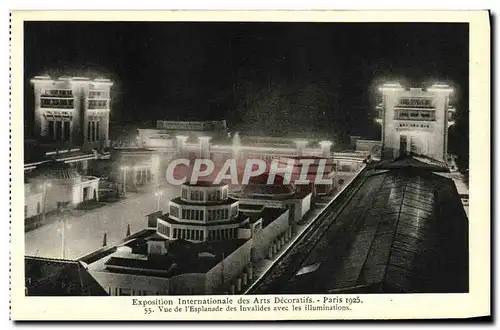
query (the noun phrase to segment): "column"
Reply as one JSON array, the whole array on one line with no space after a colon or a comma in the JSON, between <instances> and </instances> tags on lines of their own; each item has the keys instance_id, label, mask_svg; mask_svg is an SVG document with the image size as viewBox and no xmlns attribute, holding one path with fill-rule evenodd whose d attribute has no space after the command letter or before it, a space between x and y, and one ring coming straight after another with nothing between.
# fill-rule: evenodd
<instances>
[{"instance_id":1,"label":"column","mask_svg":"<svg viewBox=\"0 0 500 330\"><path fill-rule=\"evenodd\" d=\"M248 276L246 272L244 272L242 276L242 282L243 286L246 286L248 282Z\"/></svg>"},{"instance_id":2,"label":"column","mask_svg":"<svg viewBox=\"0 0 500 330\"><path fill-rule=\"evenodd\" d=\"M109 129L109 109L102 117L100 127L101 132L101 136L103 140L103 145L105 148L109 147L110 142L109 139L109 133L108 135Z\"/></svg>"},{"instance_id":3,"label":"column","mask_svg":"<svg viewBox=\"0 0 500 330\"><path fill-rule=\"evenodd\" d=\"M248 279L250 282L253 278L253 268L251 264L250 264L247 269L248 275Z\"/></svg>"},{"instance_id":4,"label":"column","mask_svg":"<svg viewBox=\"0 0 500 330\"><path fill-rule=\"evenodd\" d=\"M236 284L236 288L237 292L240 292L241 290L241 282L242 282L240 277L238 277Z\"/></svg>"},{"instance_id":5,"label":"column","mask_svg":"<svg viewBox=\"0 0 500 330\"><path fill-rule=\"evenodd\" d=\"M200 158L209 159L210 157L210 141L211 137L207 136L202 136L198 138L199 142L199 154Z\"/></svg>"},{"instance_id":6,"label":"column","mask_svg":"<svg viewBox=\"0 0 500 330\"><path fill-rule=\"evenodd\" d=\"M295 141L296 145L297 153L298 156L303 156L304 154L304 150L308 142L304 140L298 140L300 141Z\"/></svg>"},{"instance_id":7,"label":"column","mask_svg":"<svg viewBox=\"0 0 500 330\"><path fill-rule=\"evenodd\" d=\"M85 160L81 162L82 175L83 173L85 176L88 172L88 160Z\"/></svg>"},{"instance_id":8,"label":"column","mask_svg":"<svg viewBox=\"0 0 500 330\"><path fill-rule=\"evenodd\" d=\"M319 144L321 149L322 155L322 157L329 157L331 156L331 152L330 150L332 143L331 141L320 141Z\"/></svg>"},{"instance_id":9,"label":"column","mask_svg":"<svg viewBox=\"0 0 500 330\"><path fill-rule=\"evenodd\" d=\"M176 140L177 151L180 157L186 157L187 155L186 148L186 144L188 137L189 136L176 136L177 142Z\"/></svg>"}]
</instances>

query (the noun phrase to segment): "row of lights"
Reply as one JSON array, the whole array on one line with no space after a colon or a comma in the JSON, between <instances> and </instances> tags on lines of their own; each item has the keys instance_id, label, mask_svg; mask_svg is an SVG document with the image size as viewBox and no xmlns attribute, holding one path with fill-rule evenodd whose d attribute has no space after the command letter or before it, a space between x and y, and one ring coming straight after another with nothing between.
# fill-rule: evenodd
<instances>
[{"instance_id":1,"label":"row of lights","mask_svg":"<svg viewBox=\"0 0 500 330\"><path fill-rule=\"evenodd\" d=\"M440 83L436 83L434 84L428 88L426 90L430 92L446 92L451 93L455 90L452 87L446 84ZM400 91L404 90L404 87L399 83L384 83L383 85L379 87L379 91Z\"/></svg>"}]
</instances>

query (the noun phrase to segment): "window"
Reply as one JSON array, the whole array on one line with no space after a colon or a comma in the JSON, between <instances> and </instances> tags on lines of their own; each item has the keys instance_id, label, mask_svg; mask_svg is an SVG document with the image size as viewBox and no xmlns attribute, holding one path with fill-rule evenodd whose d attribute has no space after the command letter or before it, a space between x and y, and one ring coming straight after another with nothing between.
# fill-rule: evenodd
<instances>
[{"instance_id":1,"label":"window","mask_svg":"<svg viewBox=\"0 0 500 330\"><path fill-rule=\"evenodd\" d=\"M128 296L132 295L132 290L128 288L118 288L118 294L116 295L123 296Z\"/></svg>"},{"instance_id":2,"label":"window","mask_svg":"<svg viewBox=\"0 0 500 330\"><path fill-rule=\"evenodd\" d=\"M200 231L200 240L203 241L204 239L204 231Z\"/></svg>"},{"instance_id":3,"label":"window","mask_svg":"<svg viewBox=\"0 0 500 330\"><path fill-rule=\"evenodd\" d=\"M54 121L48 121L48 135L52 140L54 139L55 123Z\"/></svg>"},{"instance_id":4,"label":"window","mask_svg":"<svg viewBox=\"0 0 500 330\"><path fill-rule=\"evenodd\" d=\"M62 141L62 131L63 133L62 126L62 121L56 121L55 124L55 140L58 141Z\"/></svg>"},{"instance_id":5,"label":"window","mask_svg":"<svg viewBox=\"0 0 500 330\"><path fill-rule=\"evenodd\" d=\"M87 126L87 141L91 141L91 122L89 122Z\"/></svg>"},{"instance_id":6,"label":"window","mask_svg":"<svg viewBox=\"0 0 500 330\"><path fill-rule=\"evenodd\" d=\"M40 105L43 108L66 109L72 109L74 105L74 100L69 98L68 99L52 98L43 98L42 96Z\"/></svg>"},{"instance_id":7,"label":"window","mask_svg":"<svg viewBox=\"0 0 500 330\"><path fill-rule=\"evenodd\" d=\"M89 98L88 109L107 109L107 100L96 100L90 99Z\"/></svg>"},{"instance_id":8,"label":"window","mask_svg":"<svg viewBox=\"0 0 500 330\"><path fill-rule=\"evenodd\" d=\"M179 212L178 208L174 206L170 206L170 214L175 217L178 217L179 216Z\"/></svg>"},{"instance_id":9,"label":"window","mask_svg":"<svg viewBox=\"0 0 500 330\"><path fill-rule=\"evenodd\" d=\"M68 121L64 121L63 124L63 134L65 142L70 140L70 122Z\"/></svg>"},{"instance_id":10,"label":"window","mask_svg":"<svg viewBox=\"0 0 500 330\"><path fill-rule=\"evenodd\" d=\"M40 205L40 202L37 202L37 214L38 214L41 212L40 207L41 209Z\"/></svg>"},{"instance_id":11,"label":"window","mask_svg":"<svg viewBox=\"0 0 500 330\"><path fill-rule=\"evenodd\" d=\"M99 139L100 131L100 124L97 120L96 125L96 137L95 135L97 142L100 138Z\"/></svg>"},{"instance_id":12,"label":"window","mask_svg":"<svg viewBox=\"0 0 500 330\"><path fill-rule=\"evenodd\" d=\"M175 228L173 230L173 237L175 240L178 236L178 230L179 229Z\"/></svg>"}]
</instances>

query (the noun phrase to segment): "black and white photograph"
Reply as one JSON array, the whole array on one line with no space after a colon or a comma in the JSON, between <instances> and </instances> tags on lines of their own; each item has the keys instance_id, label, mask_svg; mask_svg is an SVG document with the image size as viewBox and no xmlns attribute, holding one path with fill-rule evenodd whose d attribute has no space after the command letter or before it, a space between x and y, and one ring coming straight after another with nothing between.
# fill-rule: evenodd
<instances>
[{"instance_id":1,"label":"black and white photograph","mask_svg":"<svg viewBox=\"0 0 500 330\"><path fill-rule=\"evenodd\" d=\"M158 299L148 314L175 298L181 304L209 303L211 307L195 307L190 311L206 312L233 296L238 303L254 297L269 297L270 303L292 302L304 311L348 311L367 294L471 294L471 267L469 211L470 115L470 78L471 31L469 22L402 22L186 21L144 21L48 20L23 21L22 76L24 191L24 297L128 296L141 305L140 295Z\"/></svg>"}]
</instances>

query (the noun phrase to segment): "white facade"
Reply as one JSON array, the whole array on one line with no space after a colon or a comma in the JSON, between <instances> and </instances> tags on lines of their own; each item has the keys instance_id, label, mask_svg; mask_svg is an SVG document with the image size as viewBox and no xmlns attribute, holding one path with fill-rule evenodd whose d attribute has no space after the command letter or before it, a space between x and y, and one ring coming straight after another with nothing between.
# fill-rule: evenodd
<instances>
[{"instance_id":1,"label":"white facade","mask_svg":"<svg viewBox=\"0 0 500 330\"><path fill-rule=\"evenodd\" d=\"M252 272L250 262L251 246L251 241L247 241L229 255L222 261L218 263L205 273L185 273L170 277L162 277L160 273L156 276L146 274L148 270L144 269L145 275L133 274L126 274L103 269L102 265L108 260L110 256L102 259L95 263L88 266L89 273L110 295L115 296L146 295L155 295L208 294L220 292L220 287L225 287L229 293L232 283L235 288L238 280L241 282L243 277L248 278L248 274Z\"/></svg>"},{"instance_id":2,"label":"white facade","mask_svg":"<svg viewBox=\"0 0 500 330\"><path fill-rule=\"evenodd\" d=\"M31 81L34 87L35 103L35 135L52 142L65 142L89 148L109 147L109 134L110 90L112 83L107 79L97 79L91 80L84 77L61 77L55 80L48 76L36 76Z\"/></svg>"},{"instance_id":3,"label":"white facade","mask_svg":"<svg viewBox=\"0 0 500 330\"><path fill-rule=\"evenodd\" d=\"M69 206L76 206L83 202L92 200L99 201L98 189L99 183L99 178L88 176L80 176L76 178L66 179L60 179L54 178L50 179L42 178L35 178L31 179L33 185L40 193L42 202L41 213L45 208L45 212L50 212L56 210L59 203L65 204ZM30 202L27 198L25 201L25 206Z\"/></svg>"},{"instance_id":4,"label":"white facade","mask_svg":"<svg viewBox=\"0 0 500 330\"><path fill-rule=\"evenodd\" d=\"M182 210L191 212L174 211L174 215L161 216L161 211L150 214L148 218L156 218L156 230L154 234L148 233L141 241L146 243L147 249L134 251L134 247L124 245L118 246L115 252L93 262L88 265L88 271L101 286L111 295L153 295L206 294L222 293L233 294L242 292L253 279L253 264L265 258L272 258L293 235L289 225L289 210L268 210L252 220L247 216L238 216L238 202L227 197L227 185L217 185L199 184L183 186L183 197L170 203L170 208L182 206ZM224 217L225 212L219 212L210 220L201 216L199 207L212 205L221 206L217 210L228 210L228 216ZM228 198L232 203L223 203ZM195 251L185 256L186 251ZM153 223L148 219L150 228ZM235 231L232 229L236 223Z\"/></svg>"},{"instance_id":5,"label":"white facade","mask_svg":"<svg viewBox=\"0 0 500 330\"><path fill-rule=\"evenodd\" d=\"M38 189L33 189L30 184L25 183L24 188L25 186L25 201L24 206L25 218L29 218L37 216L41 214L43 209L42 210L43 204L43 192Z\"/></svg>"},{"instance_id":6,"label":"white facade","mask_svg":"<svg viewBox=\"0 0 500 330\"><path fill-rule=\"evenodd\" d=\"M398 84L384 84L380 89L382 96L382 103L378 106L379 114L379 121L382 125L382 157L390 159L405 154L412 154L424 155L443 162L447 162L448 128L453 124L452 115L455 110L450 105L450 95L453 91L449 85L436 84L426 89L416 88L405 89Z\"/></svg>"},{"instance_id":7,"label":"white facade","mask_svg":"<svg viewBox=\"0 0 500 330\"><path fill-rule=\"evenodd\" d=\"M184 184L181 188L181 197L173 199L169 202L169 212L168 217L158 219L157 225L157 229L159 233L172 240L179 239L183 239L193 242L216 241L235 239L239 239L238 230L244 222L249 220L239 217L238 206L238 201L228 197L228 185L195 184Z\"/></svg>"}]
</instances>

